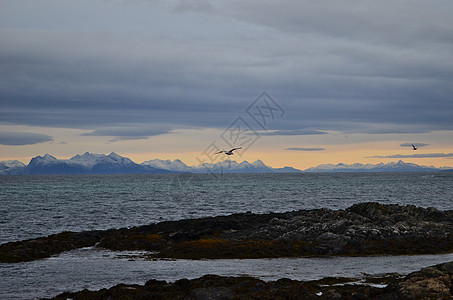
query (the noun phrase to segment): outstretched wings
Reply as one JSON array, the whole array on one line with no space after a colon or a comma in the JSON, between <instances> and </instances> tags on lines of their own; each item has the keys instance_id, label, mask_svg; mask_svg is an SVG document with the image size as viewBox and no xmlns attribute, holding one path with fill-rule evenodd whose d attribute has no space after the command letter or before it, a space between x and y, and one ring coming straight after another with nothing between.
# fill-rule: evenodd
<instances>
[{"instance_id":1,"label":"outstretched wings","mask_svg":"<svg viewBox=\"0 0 453 300\"><path fill-rule=\"evenodd\" d=\"M234 148L228 151L223 150L215 153L213 154L217 154L224 153L228 155L232 155L233 153L233 151L240 149L242 149L242 147L237 147L239 148Z\"/></svg>"}]
</instances>

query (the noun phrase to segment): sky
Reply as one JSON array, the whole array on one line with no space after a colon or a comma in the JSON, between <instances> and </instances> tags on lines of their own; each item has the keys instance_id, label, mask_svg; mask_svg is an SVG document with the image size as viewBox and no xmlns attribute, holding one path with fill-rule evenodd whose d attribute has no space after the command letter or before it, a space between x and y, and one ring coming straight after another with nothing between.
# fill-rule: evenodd
<instances>
[{"instance_id":1,"label":"sky","mask_svg":"<svg viewBox=\"0 0 453 300\"><path fill-rule=\"evenodd\" d=\"M17 159L27 164L32 157L48 153L58 158L66 158L85 153L118 153L139 163L152 159L180 159L191 166L226 158L212 153L242 146L230 159L252 162L259 159L271 167L291 166L301 169L328 163L386 163L401 160L422 165L453 167L453 58L453 2L449 0L429 1L411 0L373 1L367 0L237 1L181 0L0 0L0 161ZM413 143L419 150L412 150Z\"/></svg>"}]
</instances>

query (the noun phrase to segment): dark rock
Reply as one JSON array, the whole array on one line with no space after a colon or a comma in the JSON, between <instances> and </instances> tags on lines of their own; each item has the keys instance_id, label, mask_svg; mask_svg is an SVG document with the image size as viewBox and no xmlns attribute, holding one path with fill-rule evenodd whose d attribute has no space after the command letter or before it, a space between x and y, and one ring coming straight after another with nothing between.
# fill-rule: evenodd
<instances>
[{"instance_id":1,"label":"dark rock","mask_svg":"<svg viewBox=\"0 0 453 300\"><path fill-rule=\"evenodd\" d=\"M198 288L193 290L191 294L191 296L195 298L197 300L211 300L216 299L220 300L227 299L234 299L234 294L231 289L224 287L218 287L213 289L209 288Z\"/></svg>"},{"instance_id":2,"label":"dark rock","mask_svg":"<svg viewBox=\"0 0 453 300\"><path fill-rule=\"evenodd\" d=\"M419 299L452 299L453 295L452 275L445 270L449 270L453 262L426 268L403 277L395 276L367 278L367 282L380 282L385 281L391 283L385 288L378 288L366 285L347 284L358 279L348 278L325 278L320 280L303 282L284 278L274 281L267 282L251 277L227 277L212 275L207 275L193 280L183 279L179 280L174 283L168 283L164 281L150 280L143 286L137 285L128 285L120 284L109 289L104 289L97 291L84 290L76 293L64 293L52 299L154 299L300 299L378 299L382 300Z\"/></svg>"},{"instance_id":3,"label":"dark rock","mask_svg":"<svg viewBox=\"0 0 453 300\"><path fill-rule=\"evenodd\" d=\"M438 266L439 269L445 273L451 275L453 275L453 261L451 262L445 263Z\"/></svg>"},{"instance_id":4,"label":"dark rock","mask_svg":"<svg viewBox=\"0 0 453 300\"><path fill-rule=\"evenodd\" d=\"M453 264L453 262L450 262L431 267L424 268L420 271L414 272L401 279L394 282L384 289L384 295L396 295L400 299L453 299L453 276L450 272L450 268Z\"/></svg>"},{"instance_id":5,"label":"dark rock","mask_svg":"<svg viewBox=\"0 0 453 300\"><path fill-rule=\"evenodd\" d=\"M154 257L183 258L245 258L290 257L322 255L433 254L453 251L453 211L441 211L431 208L422 208L413 206L385 205L374 202L356 204L345 210L336 211L327 209L301 210L283 213L255 214L246 213L177 221L168 221L137 227L75 233L68 232L32 240L8 243L0 245L0 262L13 262L26 261L43 258L73 249L95 245L114 250L134 250L159 251Z\"/></svg>"},{"instance_id":6,"label":"dark rock","mask_svg":"<svg viewBox=\"0 0 453 300\"><path fill-rule=\"evenodd\" d=\"M91 231L89 232L76 233L72 232L64 232L46 237L22 241L8 243L0 245L0 262L14 263L15 262L28 261L50 257L52 255L58 254L62 252L84 247L94 246L100 239L102 235L102 231Z\"/></svg>"}]
</instances>

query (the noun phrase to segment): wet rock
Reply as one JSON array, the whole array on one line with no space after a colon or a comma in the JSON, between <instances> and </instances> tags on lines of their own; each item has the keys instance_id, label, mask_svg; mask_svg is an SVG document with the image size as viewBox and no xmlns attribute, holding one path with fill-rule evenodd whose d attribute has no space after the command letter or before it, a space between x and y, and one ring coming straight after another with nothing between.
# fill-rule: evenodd
<instances>
[{"instance_id":1,"label":"wet rock","mask_svg":"<svg viewBox=\"0 0 453 300\"><path fill-rule=\"evenodd\" d=\"M416 272L411 273L404 278L391 284L385 289L384 294L389 294L398 296L398 299L453 299L453 276L450 272L451 265L453 267L453 262L450 262L431 267L428 267Z\"/></svg>"},{"instance_id":2,"label":"wet rock","mask_svg":"<svg viewBox=\"0 0 453 300\"><path fill-rule=\"evenodd\" d=\"M229 288L223 287L212 288L198 288L193 290L190 296L197 300L210 300L217 299L219 300L234 299L234 295L233 291Z\"/></svg>"},{"instance_id":3,"label":"wet rock","mask_svg":"<svg viewBox=\"0 0 453 300\"><path fill-rule=\"evenodd\" d=\"M91 231L87 232L78 233L70 232L64 232L57 234L51 235L47 237L8 243L0 245L0 262L11 263L25 261L30 261L49 257L56 254L66 251L73 250L78 248L94 246L100 239L102 235L102 231Z\"/></svg>"},{"instance_id":4,"label":"wet rock","mask_svg":"<svg viewBox=\"0 0 453 300\"><path fill-rule=\"evenodd\" d=\"M192 280L182 279L173 283L155 280L149 280L144 286L120 284L109 289L104 289L97 291L84 290L76 293L63 293L53 299L149 299L378 299L382 300L417 299L452 299L453 295L452 276L449 272L453 262L450 263L429 267L405 276L373 277L368 277L366 282L386 282L390 284L386 287L381 288L360 284L350 284L358 279L348 278L328 278L312 281L300 281L283 278L276 281L265 282L259 279L248 277L227 277L212 275L208 275Z\"/></svg>"},{"instance_id":5,"label":"wet rock","mask_svg":"<svg viewBox=\"0 0 453 300\"><path fill-rule=\"evenodd\" d=\"M453 211L441 211L431 208L422 208L413 206L385 205L373 202L356 204L345 210L318 209L266 214L242 214L175 221L169 221L137 227L75 233L63 233L42 238L0 245L0 262L13 262L26 261L43 258L73 249L95 245L114 250L133 250L160 251L155 257L182 258L250 258L309 256L316 255L366 255L389 254L433 254L453 251Z\"/></svg>"},{"instance_id":6,"label":"wet rock","mask_svg":"<svg viewBox=\"0 0 453 300\"><path fill-rule=\"evenodd\" d=\"M337 300L342 299L342 295L338 293L334 290L329 290L324 294L322 295L324 299L325 298L335 300Z\"/></svg>"},{"instance_id":7,"label":"wet rock","mask_svg":"<svg viewBox=\"0 0 453 300\"><path fill-rule=\"evenodd\" d=\"M430 278L434 278L442 276L444 276L444 273L440 270L435 267L428 267L423 269L419 272L425 277Z\"/></svg>"},{"instance_id":8,"label":"wet rock","mask_svg":"<svg viewBox=\"0 0 453 300\"><path fill-rule=\"evenodd\" d=\"M439 265L439 267L438 268L443 272L450 275L453 275L453 261L451 262L446 263Z\"/></svg>"},{"instance_id":9,"label":"wet rock","mask_svg":"<svg viewBox=\"0 0 453 300\"><path fill-rule=\"evenodd\" d=\"M340 236L334 233L330 232L326 232L317 237L316 240L317 243L324 244L332 246L340 245L340 243L342 240Z\"/></svg>"}]
</instances>

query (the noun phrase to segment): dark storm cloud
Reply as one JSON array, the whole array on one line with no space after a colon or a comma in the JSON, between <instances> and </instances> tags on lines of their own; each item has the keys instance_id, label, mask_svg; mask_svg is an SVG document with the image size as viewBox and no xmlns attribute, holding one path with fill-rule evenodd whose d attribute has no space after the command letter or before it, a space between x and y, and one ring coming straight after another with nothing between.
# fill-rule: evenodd
<instances>
[{"instance_id":1,"label":"dark storm cloud","mask_svg":"<svg viewBox=\"0 0 453 300\"><path fill-rule=\"evenodd\" d=\"M287 148L284 150L299 151L322 151L326 149L324 148L311 148L295 147L289 147L291 148Z\"/></svg>"},{"instance_id":2,"label":"dark storm cloud","mask_svg":"<svg viewBox=\"0 0 453 300\"><path fill-rule=\"evenodd\" d=\"M399 154L386 156L374 156L371 158L446 158L453 157L453 153L428 153L424 154L420 154L404 155Z\"/></svg>"},{"instance_id":3,"label":"dark storm cloud","mask_svg":"<svg viewBox=\"0 0 453 300\"><path fill-rule=\"evenodd\" d=\"M24 132L0 132L0 145L11 145L16 146L27 145L31 145L41 143L49 142L54 141L52 137L47 135L34 133Z\"/></svg>"},{"instance_id":4,"label":"dark storm cloud","mask_svg":"<svg viewBox=\"0 0 453 300\"><path fill-rule=\"evenodd\" d=\"M138 124L163 124L166 130L190 127L224 128L240 115L264 89L287 111L283 119L272 123L270 135L289 135L320 134L329 130L360 133L413 133L453 129L453 85L453 65L451 61L453 24L448 13L453 5L449 0L437 5L422 1L406 2L335 2L327 1L240 2L230 5L201 0L167 2L155 1L82 1L77 5L64 1L57 5L51 1L43 1L33 14L22 15L18 12L0 15L2 42L0 46L0 95L1 102L0 124L36 125L87 129L99 134L110 128L134 127ZM139 138L151 137L154 132L144 132ZM57 16L65 17L65 23L59 23ZM115 137L126 138L119 131Z\"/></svg>"}]
</instances>

